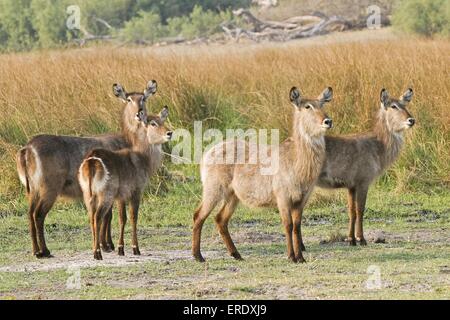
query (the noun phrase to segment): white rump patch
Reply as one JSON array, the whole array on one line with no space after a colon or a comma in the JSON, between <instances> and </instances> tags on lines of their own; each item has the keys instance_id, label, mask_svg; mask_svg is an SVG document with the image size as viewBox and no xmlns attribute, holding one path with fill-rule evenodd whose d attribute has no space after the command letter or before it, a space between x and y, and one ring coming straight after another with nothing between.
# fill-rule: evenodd
<instances>
[{"instance_id":1,"label":"white rump patch","mask_svg":"<svg viewBox=\"0 0 450 320\"><path fill-rule=\"evenodd\" d=\"M24 171L23 173L21 169L19 172L18 170L19 179L21 183L25 186L26 186L26 176L24 175Z\"/></svg>"},{"instance_id":2,"label":"white rump patch","mask_svg":"<svg viewBox=\"0 0 450 320\"><path fill-rule=\"evenodd\" d=\"M35 171L31 174L30 179L30 187L33 186L40 186L43 175L42 166L41 160L38 153L34 147L30 145L30 149L33 154L35 161L36 167ZM28 163L28 158L27 161Z\"/></svg>"},{"instance_id":3,"label":"white rump patch","mask_svg":"<svg viewBox=\"0 0 450 320\"><path fill-rule=\"evenodd\" d=\"M26 167L22 167L20 160L20 155L19 153L17 157L18 169L18 174L20 182L25 186L26 186L26 177L25 170L27 170L27 168ZM22 152L23 149L19 151L20 152ZM26 156L26 151L25 153L25 158Z\"/></svg>"},{"instance_id":4,"label":"white rump patch","mask_svg":"<svg viewBox=\"0 0 450 320\"><path fill-rule=\"evenodd\" d=\"M104 171L104 175L102 178L98 178L97 174L94 174L94 177L92 181L92 186L91 186L93 194L94 193L98 193L104 190L110 177L110 174L105 165L102 159L97 157L90 157L86 159L85 159L81 165L79 171L79 182L80 186L83 191L83 193L89 192L89 178L83 175L82 172L82 168L86 165L87 161L92 160L99 161L102 166Z\"/></svg>"}]
</instances>

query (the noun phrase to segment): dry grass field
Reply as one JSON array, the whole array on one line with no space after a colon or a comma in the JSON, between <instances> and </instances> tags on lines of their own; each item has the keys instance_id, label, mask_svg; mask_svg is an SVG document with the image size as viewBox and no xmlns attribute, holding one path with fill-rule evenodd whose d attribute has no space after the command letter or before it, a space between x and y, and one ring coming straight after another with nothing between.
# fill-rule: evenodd
<instances>
[{"instance_id":1,"label":"dry grass field","mask_svg":"<svg viewBox=\"0 0 450 320\"><path fill-rule=\"evenodd\" d=\"M107 47L0 55L0 236L0 298L262 298L449 298L448 258L450 254L448 241L450 168L450 42L442 40L403 39L383 30L359 32L282 44L147 48ZM192 129L193 121L202 119L206 128L281 128L284 138L289 134L292 110L288 98L289 89L295 84L306 95L316 96L327 86L333 87L336 96L327 111L336 124L331 134L369 131L379 105L379 91L384 87L398 97L407 87L414 87L415 94L409 110L417 118L417 126L407 134L407 143L400 159L377 183L369 197L368 233L383 229L390 237L386 246L371 244L366 248L349 248L343 244L319 245L320 241L342 233L346 227L345 201L342 193L318 193L306 211L305 243L311 248L306 257L311 263L304 266L286 265L283 240L278 214L240 209L231 227L249 260L237 264L228 258L209 220L205 238L206 254L213 257L208 267L198 265L189 259L190 218L201 192L197 167L174 165L166 158L166 167L173 176L154 179L145 197L140 223L142 246L150 258L141 260L143 264L84 264L83 290L62 292L67 277L65 261L90 259L88 221L84 208L79 204L60 204L51 211L47 223L48 243L57 260L35 263L30 253L24 195L16 174L14 159L16 151L37 133L87 135L118 131L121 105L112 94L112 84L120 81L128 90L142 90L149 79L157 79L160 90L147 106L156 113L166 103L171 109L170 123L173 127ZM380 265L388 280L381 291L367 292L363 286L367 267L373 261ZM302 271L305 277L289 281ZM44 267L60 263L59 267Z\"/></svg>"},{"instance_id":2,"label":"dry grass field","mask_svg":"<svg viewBox=\"0 0 450 320\"><path fill-rule=\"evenodd\" d=\"M409 143L403 157L389 173L405 189L418 183L446 185L450 182L450 116L448 110L450 69L448 69L450 45L448 41L390 39L373 41L321 44L319 40L315 45L304 46L293 43L282 45L161 48L152 49L104 48L92 48L81 50L39 52L0 56L1 76L0 109L1 197L15 196L20 189L12 160L17 149L36 133L45 133L85 135L118 130L121 105L113 96L111 86L114 82L120 82L131 90L140 90L150 78L158 80L160 89L158 97L150 102L155 111L166 102L172 109L171 122L176 127L190 127L193 120L205 120L208 126L220 128L242 126L280 128L287 134L290 129L291 112L287 92L295 84L307 95L316 95L327 85L334 87L335 99L329 111L336 124L333 134L370 130L378 105L380 88L385 87L394 95L399 95L410 85L417 92L410 110L418 120L418 126L407 137L415 142Z\"/></svg>"}]
</instances>

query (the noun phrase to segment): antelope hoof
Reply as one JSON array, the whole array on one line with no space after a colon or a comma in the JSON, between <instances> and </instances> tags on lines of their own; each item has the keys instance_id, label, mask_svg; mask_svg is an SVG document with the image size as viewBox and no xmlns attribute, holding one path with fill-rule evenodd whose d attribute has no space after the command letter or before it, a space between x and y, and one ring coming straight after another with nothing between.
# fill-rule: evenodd
<instances>
[{"instance_id":1,"label":"antelope hoof","mask_svg":"<svg viewBox=\"0 0 450 320\"><path fill-rule=\"evenodd\" d=\"M95 252L94 253L94 259L97 260L103 260L102 256L101 251L97 251Z\"/></svg>"},{"instance_id":2,"label":"antelope hoof","mask_svg":"<svg viewBox=\"0 0 450 320\"><path fill-rule=\"evenodd\" d=\"M104 245L106 246L102 246L102 251L106 253L109 253L113 251L110 247L109 245Z\"/></svg>"},{"instance_id":3,"label":"antelope hoof","mask_svg":"<svg viewBox=\"0 0 450 320\"><path fill-rule=\"evenodd\" d=\"M199 262L204 263L205 261L205 260L201 254L194 254L193 256L196 261Z\"/></svg>"},{"instance_id":4,"label":"antelope hoof","mask_svg":"<svg viewBox=\"0 0 450 320\"><path fill-rule=\"evenodd\" d=\"M296 263L306 263L306 261L303 256L298 257L296 259Z\"/></svg>"},{"instance_id":5,"label":"antelope hoof","mask_svg":"<svg viewBox=\"0 0 450 320\"><path fill-rule=\"evenodd\" d=\"M346 241L347 241L349 246L356 246L356 240L353 238L347 238Z\"/></svg>"},{"instance_id":6,"label":"antelope hoof","mask_svg":"<svg viewBox=\"0 0 450 320\"><path fill-rule=\"evenodd\" d=\"M35 253L36 258L40 259L45 258L49 258L53 257L48 249L43 250L45 251Z\"/></svg>"},{"instance_id":7,"label":"antelope hoof","mask_svg":"<svg viewBox=\"0 0 450 320\"><path fill-rule=\"evenodd\" d=\"M359 242L361 246L367 246L367 242L364 238L360 238L362 239L359 239Z\"/></svg>"},{"instance_id":8,"label":"antelope hoof","mask_svg":"<svg viewBox=\"0 0 450 320\"><path fill-rule=\"evenodd\" d=\"M115 247L113 243L112 242L108 244L109 248L111 251L115 251Z\"/></svg>"},{"instance_id":9,"label":"antelope hoof","mask_svg":"<svg viewBox=\"0 0 450 320\"><path fill-rule=\"evenodd\" d=\"M244 260L239 253L240 252L233 252L235 253L231 253L231 256L235 259L239 261L243 261Z\"/></svg>"},{"instance_id":10,"label":"antelope hoof","mask_svg":"<svg viewBox=\"0 0 450 320\"><path fill-rule=\"evenodd\" d=\"M133 248L133 255L135 255L140 256L141 254L139 248Z\"/></svg>"},{"instance_id":11,"label":"antelope hoof","mask_svg":"<svg viewBox=\"0 0 450 320\"><path fill-rule=\"evenodd\" d=\"M123 246L119 246L118 251L118 255L120 256L124 256L125 255L124 252L124 247Z\"/></svg>"},{"instance_id":12,"label":"antelope hoof","mask_svg":"<svg viewBox=\"0 0 450 320\"><path fill-rule=\"evenodd\" d=\"M297 263L297 258L294 256L289 256L288 258L291 262L296 263Z\"/></svg>"}]
</instances>

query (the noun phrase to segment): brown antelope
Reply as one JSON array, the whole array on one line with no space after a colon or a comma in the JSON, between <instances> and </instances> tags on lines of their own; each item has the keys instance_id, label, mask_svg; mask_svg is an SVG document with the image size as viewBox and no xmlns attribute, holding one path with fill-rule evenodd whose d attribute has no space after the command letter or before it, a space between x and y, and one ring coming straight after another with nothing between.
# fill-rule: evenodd
<instances>
[{"instance_id":1,"label":"brown antelope","mask_svg":"<svg viewBox=\"0 0 450 320\"><path fill-rule=\"evenodd\" d=\"M409 89L398 99L391 98L386 90L382 88L381 95L381 107L378 114L378 118L373 133L347 136L326 136L326 160L319 178L317 185L324 188L348 188L348 205L349 223L348 240L350 245L356 245L357 240L362 246L367 244L363 234L363 218L368 190L371 183L389 167L397 158L403 145L403 132L415 125L415 120L406 108L413 96L413 90Z\"/></svg>"},{"instance_id":2,"label":"brown antelope","mask_svg":"<svg viewBox=\"0 0 450 320\"><path fill-rule=\"evenodd\" d=\"M277 172L271 175L262 175L260 170L261 162L253 164L214 164L216 157L222 158L227 156L225 151L229 150L248 149L248 144L241 140L225 142L215 146L204 155L201 165L201 175L203 187L202 202L194 214L194 218L192 252L195 259L201 262L205 261L200 251L201 233L202 227L206 219L219 202L223 203L215 219L218 230L222 237L231 256L238 260L242 259L233 242L228 230L228 223L239 201L250 207L278 207L285 230L288 258L294 262L305 262L301 249L301 222L303 209L315 184L321 169L325 156L324 133L332 127L332 121L323 110L324 104L332 100L332 89L327 87L317 99L308 99L301 97L299 90L295 87L290 90L290 100L295 108L293 120L293 135L279 146L279 163ZM274 152L275 146L268 146L268 153Z\"/></svg>"},{"instance_id":3,"label":"brown antelope","mask_svg":"<svg viewBox=\"0 0 450 320\"><path fill-rule=\"evenodd\" d=\"M157 87L156 81L150 81L143 93L127 93L120 84L114 84L113 89L115 95L126 103L122 117L122 134L104 135L93 137L80 137L45 135L35 136L18 152L16 162L20 181L25 186L29 207L28 215L33 254L39 258L51 256L46 244L44 234L44 220L58 197L62 196L75 199L83 197L77 178L78 169L86 153L95 148L102 148L112 150L122 149L133 145L137 136L142 135L143 125L134 118L138 112L146 113L145 104L149 97L156 93ZM108 234L110 250L114 248ZM156 153L155 157L161 157Z\"/></svg>"},{"instance_id":4,"label":"brown antelope","mask_svg":"<svg viewBox=\"0 0 450 320\"><path fill-rule=\"evenodd\" d=\"M168 110L166 106L159 116L150 116L146 119L142 118L146 128L146 141L135 145L130 149L114 151L103 149L94 149L86 156L79 169L79 181L83 194L85 203L89 213L93 239L94 259L102 260L100 245L100 236L101 226L107 223L109 213L115 201L130 204L130 217L132 224L132 246L134 255L140 255L137 237L137 222L139 206L142 192L148 181L150 171L153 167L152 160L148 152L148 144L160 145L169 141L173 134L163 125L168 115ZM119 251L124 249L123 235L124 231L124 219L120 217L121 228L119 242Z\"/></svg>"}]
</instances>

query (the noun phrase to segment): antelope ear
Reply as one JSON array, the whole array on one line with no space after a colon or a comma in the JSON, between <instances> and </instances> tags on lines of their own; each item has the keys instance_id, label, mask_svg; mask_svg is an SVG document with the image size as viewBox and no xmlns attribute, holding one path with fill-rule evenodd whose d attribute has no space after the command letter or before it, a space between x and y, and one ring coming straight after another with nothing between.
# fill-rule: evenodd
<instances>
[{"instance_id":1,"label":"antelope ear","mask_svg":"<svg viewBox=\"0 0 450 320\"><path fill-rule=\"evenodd\" d=\"M380 95L380 99L382 107L386 108L388 106L389 100L389 94L385 88L384 87L381 91Z\"/></svg>"},{"instance_id":2,"label":"antelope ear","mask_svg":"<svg viewBox=\"0 0 450 320\"><path fill-rule=\"evenodd\" d=\"M406 103L409 103L412 99L414 93L412 88L409 88L400 98L400 100Z\"/></svg>"},{"instance_id":3,"label":"antelope ear","mask_svg":"<svg viewBox=\"0 0 450 320\"><path fill-rule=\"evenodd\" d=\"M128 101L127 100L127 94L125 90L122 85L118 84L114 84L113 87L113 92L116 97L120 99L124 102Z\"/></svg>"},{"instance_id":4,"label":"antelope ear","mask_svg":"<svg viewBox=\"0 0 450 320\"><path fill-rule=\"evenodd\" d=\"M150 96L154 95L157 91L157 82L154 80L150 80L152 81L149 81L145 90L144 91L144 101L146 101Z\"/></svg>"},{"instance_id":5,"label":"antelope ear","mask_svg":"<svg viewBox=\"0 0 450 320\"><path fill-rule=\"evenodd\" d=\"M301 95L299 89L296 87L292 87L292 88L290 91L290 100L293 105L297 107L300 107L301 101Z\"/></svg>"},{"instance_id":6,"label":"antelope ear","mask_svg":"<svg viewBox=\"0 0 450 320\"><path fill-rule=\"evenodd\" d=\"M167 119L169 115L169 110L167 106L166 105L160 113L159 116L162 122L165 122Z\"/></svg>"},{"instance_id":7,"label":"antelope ear","mask_svg":"<svg viewBox=\"0 0 450 320\"><path fill-rule=\"evenodd\" d=\"M328 87L319 95L318 99L320 103L322 106L326 103L331 102L331 101L333 97L333 90L331 87Z\"/></svg>"}]
</instances>

